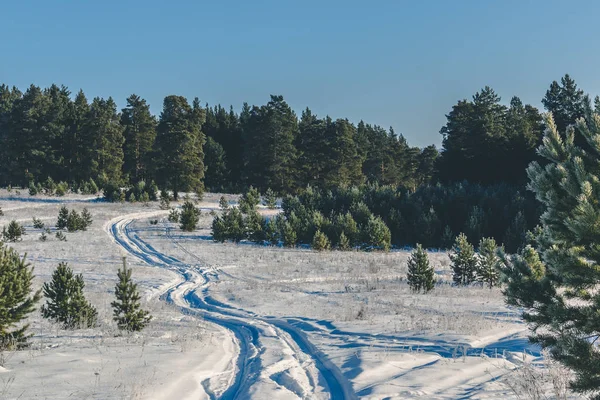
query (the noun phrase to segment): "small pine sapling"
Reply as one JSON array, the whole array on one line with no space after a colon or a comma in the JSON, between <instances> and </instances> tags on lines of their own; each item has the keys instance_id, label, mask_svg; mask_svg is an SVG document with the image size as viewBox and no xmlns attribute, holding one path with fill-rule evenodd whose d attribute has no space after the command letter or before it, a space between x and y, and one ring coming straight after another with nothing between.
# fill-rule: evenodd
<instances>
[{"instance_id":1,"label":"small pine sapling","mask_svg":"<svg viewBox=\"0 0 600 400\"><path fill-rule=\"evenodd\" d=\"M314 235L312 242L312 248L317 251L320 251L329 250L331 246L331 244L326 234L325 234L319 230L317 230Z\"/></svg>"},{"instance_id":2,"label":"small pine sapling","mask_svg":"<svg viewBox=\"0 0 600 400\"><path fill-rule=\"evenodd\" d=\"M452 249L449 255L452 263L453 280L456 285L468 285L475 281L476 277L476 268L477 262L473 246L469 243L465 234L461 233L456 239Z\"/></svg>"},{"instance_id":3,"label":"small pine sapling","mask_svg":"<svg viewBox=\"0 0 600 400\"><path fill-rule=\"evenodd\" d=\"M37 229L43 229L45 228L45 224L39 219L35 217L33 217L33 227Z\"/></svg>"},{"instance_id":4,"label":"small pine sapling","mask_svg":"<svg viewBox=\"0 0 600 400\"><path fill-rule=\"evenodd\" d=\"M28 336L26 332L30 325L19 325L27 316L35 310L35 304L41 299L41 290L32 294L33 268L26 260L26 255L22 257L14 250L0 243L0 293L2 293L2 301L0 301L0 350L26 348Z\"/></svg>"},{"instance_id":5,"label":"small pine sapling","mask_svg":"<svg viewBox=\"0 0 600 400\"><path fill-rule=\"evenodd\" d=\"M75 275L70 267L65 263L60 263L56 270L52 273L52 281L44 283L43 288L44 295L47 299L46 304L42 306L41 312L43 317L62 324L65 329L90 328L95 326L97 321L97 310L85 298L83 291L85 285L82 274Z\"/></svg>"},{"instance_id":6,"label":"small pine sapling","mask_svg":"<svg viewBox=\"0 0 600 400\"><path fill-rule=\"evenodd\" d=\"M186 200L182 206L182 210L179 216L180 228L184 231L191 232L195 230L199 220L201 213L199 209L190 201Z\"/></svg>"},{"instance_id":7,"label":"small pine sapling","mask_svg":"<svg viewBox=\"0 0 600 400\"><path fill-rule=\"evenodd\" d=\"M479 244L479 251L477 255L477 266L476 268L477 280L483 283L490 288L490 289L498 284L499 278L499 265L500 259L498 255L498 246L493 238L482 238Z\"/></svg>"},{"instance_id":8,"label":"small pine sapling","mask_svg":"<svg viewBox=\"0 0 600 400\"><path fill-rule=\"evenodd\" d=\"M411 255L408 261L408 268L407 281L410 288L415 292L421 292L426 293L432 290L435 284L434 275L434 268L430 265L427 252L423 249L421 245L418 243L416 248Z\"/></svg>"},{"instance_id":9,"label":"small pine sapling","mask_svg":"<svg viewBox=\"0 0 600 400\"><path fill-rule=\"evenodd\" d=\"M22 236L25 235L25 229L23 225L19 224L16 220L12 220L7 227L3 227L2 236L4 241L12 242L16 242L22 240Z\"/></svg>"},{"instance_id":10,"label":"small pine sapling","mask_svg":"<svg viewBox=\"0 0 600 400\"><path fill-rule=\"evenodd\" d=\"M148 325L152 318L147 311L141 309L140 296L137 288L137 284L133 283L131 279L132 270L127 268L126 259L123 257L123 267L118 270L118 283L116 284L115 291L116 300L111 303L113 310L113 319L117 324L119 329L130 332L139 331Z\"/></svg>"},{"instance_id":11,"label":"small pine sapling","mask_svg":"<svg viewBox=\"0 0 600 400\"><path fill-rule=\"evenodd\" d=\"M270 188L268 188L265 193L264 196L264 205L268 207L267 208L271 209L275 209L277 205L277 197L274 191Z\"/></svg>"},{"instance_id":12,"label":"small pine sapling","mask_svg":"<svg viewBox=\"0 0 600 400\"><path fill-rule=\"evenodd\" d=\"M69 211L66 206L63 205L59 210L58 219L56 224L56 228L60 230L62 229L66 229L67 227L67 223L69 216Z\"/></svg>"}]
</instances>

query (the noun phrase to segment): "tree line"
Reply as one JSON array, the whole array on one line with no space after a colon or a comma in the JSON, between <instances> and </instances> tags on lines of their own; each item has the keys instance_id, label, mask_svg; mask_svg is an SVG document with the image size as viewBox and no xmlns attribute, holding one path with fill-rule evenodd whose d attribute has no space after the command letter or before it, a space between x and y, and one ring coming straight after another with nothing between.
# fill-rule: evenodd
<instances>
[{"instance_id":1,"label":"tree line","mask_svg":"<svg viewBox=\"0 0 600 400\"><path fill-rule=\"evenodd\" d=\"M281 96L271 96L267 104L258 106L244 103L239 114L231 107L201 105L197 97L191 103L184 97L172 95L165 97L160 115L153 115L146 100L134 94L127 98L125 107L118 111L115 100L96 97L90 103L82 90L73 96L66 86L52 85L45 89L32 85L24 91L2 84L0 90L0 185L26 186L50 180L68 183L71 188L135 185L142 181L175 192L194 191L241 192L251 186L263 192L270 188L280 195L294 194L309 186L326 189L367 183L398 186L413 190L428 183L466 181L471 183L525 185L525 167L535 159L544 129L541 112L514 96L507 107L490 87L485 87L469 100L459 100L447 116L447 122L441 130L443 141L441 153L432 145L422 149L410 146L403 135L396 134L392 128L387 129L361 121L355 125L345 118L318 117L307 107L298 117ZM542 101L546 109L554 114L559 130L600 106L598 97L593 103L566 74L560 82L553 82Z\"/></svg>"}]
</instances>

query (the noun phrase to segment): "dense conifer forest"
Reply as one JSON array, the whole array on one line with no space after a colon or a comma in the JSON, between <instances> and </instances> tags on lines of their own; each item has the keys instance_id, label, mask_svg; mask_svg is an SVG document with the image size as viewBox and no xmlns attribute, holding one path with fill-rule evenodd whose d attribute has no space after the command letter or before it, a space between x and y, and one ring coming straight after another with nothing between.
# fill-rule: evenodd
<instances>
[{"instance_id":1,"label":"dense conifer forest","mask_svg":"<svg viewBox=\"0 0 600 400\"><path fill-rule=\"evenodd\" d=\"M18 88L0 85L0 186L27 187L32 195L44 190L60 194L69 190L90 193L103 189L107 198L113 200L156 200L156 190L170 190L176 199L179 192L204 191L241 193L252 187L264 194L268 191L286 197L286 212L297 214L318 212L331 220L364 206L390 228L392 245L400 246L421 243L427 247L446 247L459 232L465 232L473 243L484 237L493 237L510 250L516 250L539 219L539 206L526 188L526 166L536 159L544 128L542 112L514 96L506 105L491 87L485 87L469 100L460 100L448 111L446 124L440 130L443 139L440 151L433 145L423 148L411 147L403 135L377 125L362 121L355 124L342 117L318 116L307 107L298 116L281 96L272 95L265 105L244 104L238 113L233 107L213 106L173 95L165 97L160 115L153 115L147 102L137 94L130 95L121 111L113 99L94 98L90 102L82 90L74 94L64 86ZM600 108L600 99L591 100L566 74L559 82L553 81L542 100L545 109L553 114L560 132L580 118ZM305 242L314 239L307 234Z\"/></svg>"}]
</instances>

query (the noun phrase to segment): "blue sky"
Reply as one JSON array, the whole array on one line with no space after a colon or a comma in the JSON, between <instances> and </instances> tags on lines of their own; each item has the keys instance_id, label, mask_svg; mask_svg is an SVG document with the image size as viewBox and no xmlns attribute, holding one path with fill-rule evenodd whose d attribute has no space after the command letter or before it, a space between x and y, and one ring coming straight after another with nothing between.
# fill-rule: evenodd
<instances>
[{"instance_id":1,"label":"blue sky","mask_svg":"<svg viewBox=\"0 0 600 400\"><path fill-rule=\"evenodd\" d=\"M298 113L308 105L314 113L375 123L404 134L412 145L441 144L440 128L445 122L445 115L459 99L469 98L484 85L491 85L507 103L514 94L537 107L550 82L569 72L581 88L594 95L600 92L600 56L597 30L600 1L441 1L336 1L153 1L22 1L2 1L0 14L0 81L24 89L32 82L43 87L53 83L65 84L74 92L83 87L88 98L113 96L121 107L129 94L135 93L147 99L155 113L159 113L164 95L177 94L240 109L243 102L266 104L270 94L281 94Z\"/></svg>"}]
</instances>

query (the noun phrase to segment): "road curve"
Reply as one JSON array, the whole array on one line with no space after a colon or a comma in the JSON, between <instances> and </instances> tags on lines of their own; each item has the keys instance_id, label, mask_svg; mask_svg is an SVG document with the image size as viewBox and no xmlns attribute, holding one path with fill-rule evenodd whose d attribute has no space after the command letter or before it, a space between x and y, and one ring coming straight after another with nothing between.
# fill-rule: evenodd
<instances>
[{"instance_id":1,"label":"road curve","mask_svg":"<svg viewBox=\"0 0 600 400\"><path fill-rule=\"evenodd\" d=\"M266 352L295 349L291 362L295 368L304 370L309 385L298 383L287 387L300 398L312 398L315 391L326 392L331 400L358 399L351 384L331 361L311 343L303 331L284 320L273 318L263 318L241 309L233 309L205 301L204 295L211 284L219 279L212 267L206 265L192 266L159 251L146 242L131 228L135 220L163 214L165 212L149 212L128 215L113 219L105 225L105 230L110 234L114 241L131 255L152 266L169 269L179 274L183 281L178 285L167 290L160 298L179 307L182 312L196 314L208 321L219 325L231 331L236 337L239 347L239 354L236 364L236 372L229 387L218 396L210 395L210 397L226 400L250 397L252 386L265 378L267 368L275 369L284 367L262 365L261 355ZM319 376L314 376L311 366L317 370ZM319 382L325 381L325 385L317 386ZM307 358L313 362L305 362Z\"/></svg>"}]
</instances>

